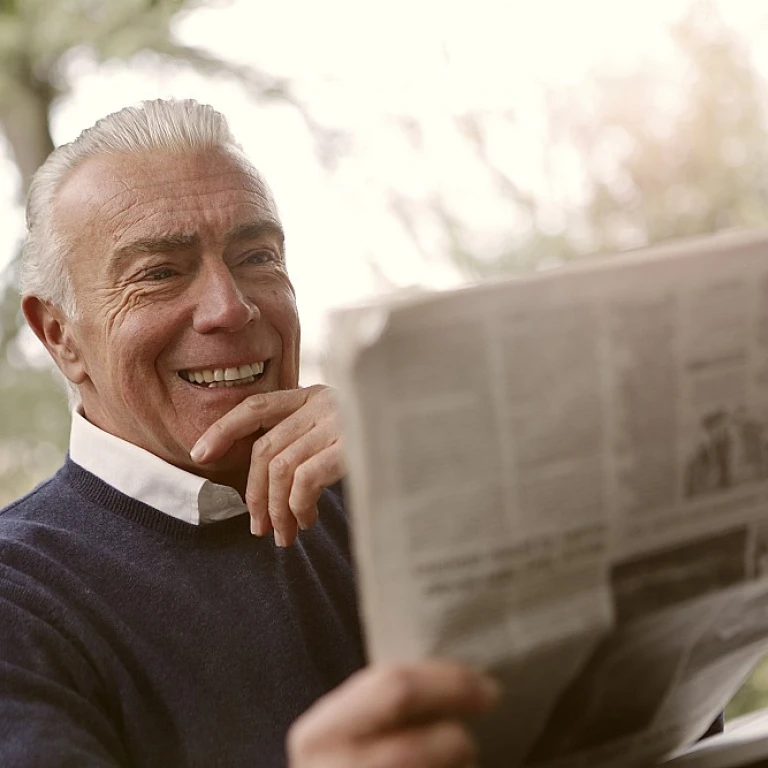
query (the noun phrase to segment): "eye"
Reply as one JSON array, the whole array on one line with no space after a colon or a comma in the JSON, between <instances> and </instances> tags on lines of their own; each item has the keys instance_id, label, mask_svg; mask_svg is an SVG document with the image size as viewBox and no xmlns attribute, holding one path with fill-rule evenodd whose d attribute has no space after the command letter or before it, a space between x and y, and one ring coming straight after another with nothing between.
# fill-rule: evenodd
<instances>
[{"instance_id":1,"label":"eye","mask_svg":"<svg viewBox=\"0 0 768 768\"><path fill-rule=\"evenodd\" d=\"M264 249L262 250L254 251L246 254L242 262L243 264L254 265L261 265L273 263L279 259L274 252L270 250Z\"/></svg>"},{"instance_id":2,"label":"eye","mask_svg":"<svg viewBox=\"0 0 768 768\"><path fill-rule=\"evenodd\" d=\"M168 267L160 267L162 268L150 269L145 271L142 276L144 280L160 282L171 277L175 274L174 270Z\"/></svg>"}]
</instances>

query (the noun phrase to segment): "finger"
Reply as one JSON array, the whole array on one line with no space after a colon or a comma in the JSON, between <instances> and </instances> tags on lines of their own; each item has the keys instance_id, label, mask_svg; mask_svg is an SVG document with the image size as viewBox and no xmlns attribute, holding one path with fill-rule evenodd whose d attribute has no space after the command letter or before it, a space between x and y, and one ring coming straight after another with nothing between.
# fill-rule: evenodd
<instances>
[{"instance_id":1,"label":"finger","mask_svg":"<svg viewBox=\"0 0 768 768\"><path fill-rule=\"evenodd\" d=\"M252 531L258 535L265 535L273 526L270 516L270 498L274 497L271 505L274 515L280 518L280 488L271 489L270 468L271 462L298 441L300 443L305 431L315 426L313 421L293 415L254 442L251 451L251 460L246 487L245 502L253 518ZM287 480L289 484L285 494L289 494L293 471L304 458L310 455L311 444L305 448L303 454L301 443L298 449L285 455L284 459L292 464L291 478ZM286 499L282 513L286 516L290 514ZM319 450L319 439L314 450ZM276 466L275 474L280 470Z\"/></svg>"},{"instance_id":2,"label":"finger","mask_svg":"<svg viewBox=\"0 0 768 768\"><path fill-rule=\"evenodd\" d=\"M307 389L286 390L250 396L237 405L210 426L198 440L190 453L193 460L199 463L206 463L220 458L233 446L236 441L277 425L305 404L311 392Z\"/></svg>"},{"instance_id":3,"label":"finger","mask_svg":"<svg viewBox=\"0 0 768 768\"><path fill-rule=\"evenodd\" d=\"M290 418L255 442L251 452L251 463L246 488L246 504L254 520L252 529L262 536L274 527L279 545L285 540L293 544L297 522L289 506L289 498L295 473L301 464L323 448L324 444L336 435L326 426L311 428L308 434L301 433L312 422L306 420Z\"/></svg>"},{"instance_id":4,"label":"finger","mask_svg":"<svg viewBox=\"0 0 768 768\"><path fill-rule=\"evenodd\" d=\"M317 504L323 489L332 485L344 477L346 467L341 443L338 440L311 456L299 465L295 471L288 501L288 507L302 529L310 528L317 521Z\"/></svg>"},{"instance_id":5,"label":"finger","mask_svg":"<svg viewBox=\"0 0 768 768\"><path fill-rule=\"evenodd\" d=\"M308 530L315 525L319 517L319 510L317 504L316 504L311 507L305 509L298 515L294 512L295 519L300 530Z\"/></svg>"},{"instance_id":6,"label":"finger","mask_svg":"<svg viewBox=\"0 0 768 768\"><path fill-rule=\"evenodd\" d=\"M276 540L292 544L295 539L296 523L306 528L314 522L314 510L326 479L332 484L338 479L333 473L334 462L325 457L325 447L330 440L335 440L337 435L332 426L325 421L302 436L294 426L282 431L276 442L271 433L258 441L261 445L254 444L252 454L252 470L248 478L255 483L260 481L264 462L273 450L272 445L275 441L278 446L290 441L284 450L269 461L267 507L270 523L275 530ZM300 485L299 498L301 505L298 517L289 501L297 481Z\"/></svg>"},{"instance_id":7,"label":"finger","mask_svg":"<svg viewBox=\"0 0 768 768\"><path fill-rule=\"evenodd\" d=\"M477 756L475 744L467 729L458 721L444 720L438 722L410 728L382 736L368 738L359 752L359 765L388 766L395 768L468 768L475 763Z\"/></svg>"},{"instance_id":8,"label":"finger","mask_svg":"<svg viewBox=\"0 0 768 768\"><path fill-rule=\"evenodd\" d=\"M319 764L337 767L368 766L400 768L470 768L475 764L477 753L474 742L465 727L455 721L440 721L360 740L350 739L329 740L325 734L316 734L298 724L288 733L287 748L290 765L305 765L316 759Z\"/></svg>"},{"instance_id":9,"label":"finger","mask_svg":"<svg viewBox=\"0 0 768 768\"><path fill-rule=\"evenodd\" d=\"M270 522L275 532L275 543L279 546L291 546L295 541L298 530L298 524L288 508L288 501L294 469L290 461L281 454L270 461L268 471L268 514Z\"/></svg>"},{"instance_id":10,"label":"finger","mask_svg":"<svg viewBox=\"0 0 768 768\"><path fill-rule=\"evenodd\" d=\"M483 711L496 702L500 694L498 683L458 662L431 660L408 666L396 667L369 667L357 673L336 689L321 699L304 717L312 718L307 727L330 738L362 737L414 724L422 724L424 720L461 717Z\"/></svg>"},{"instance_id":11,"label":"finger","mask_svg":"<svg viewBox=\"0 0 768 768\"><path fill-rule=\"evenodd\" d=\"M251 517L251 532L256 535L264 537L272 528L268 512L268 502L269 480L268 470L269 464L268 460L258 457L254 457L253 452L246 484L245 503Z\"/></svg>"},{"instance_id":12,"label":"finger","mask_svg":"<svg viewBox=\"0 0 768 768\"><path fill-rule=\"evenodd\" d=\"M254 459L270 460L281 454L292 445L297 443L305 436L314 431L314 451L320 450L325 442L325 444L336 438L337 434L329 423L316 421L309 408L299 413L291 414L267 433L259 437L254 443L252 449L252 455Z\"/></svg>"}]
</instances>

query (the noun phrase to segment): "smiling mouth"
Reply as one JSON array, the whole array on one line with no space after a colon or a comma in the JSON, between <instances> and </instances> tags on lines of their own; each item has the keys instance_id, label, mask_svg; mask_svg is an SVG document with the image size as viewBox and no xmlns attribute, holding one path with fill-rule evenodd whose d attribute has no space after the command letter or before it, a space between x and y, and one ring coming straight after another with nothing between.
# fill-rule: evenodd
<instances>
[{"instance_id":1,"label":"smiling mouth","mask_svg":"<svg viewBox=\"0 0 768 768\"><path fill-rule=\"evenodd\" d=\"M178 375L185 381L197 386L205 388L229 388L254 383L262 379L269 364L268 360L239 366L223 368L216 368L178 371Z\"/></svg>"}]
</instances>

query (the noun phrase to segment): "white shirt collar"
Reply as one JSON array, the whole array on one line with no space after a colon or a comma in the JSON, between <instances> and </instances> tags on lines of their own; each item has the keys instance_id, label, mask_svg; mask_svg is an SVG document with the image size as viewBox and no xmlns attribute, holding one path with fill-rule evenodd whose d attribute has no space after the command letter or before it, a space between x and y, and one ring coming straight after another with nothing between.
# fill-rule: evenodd
<instances>
[{"instance_id":1,"label":"white shirt collar","mask_svg":"<svg viewBox=\"0 0 768 768\"><path fill-rule=\"evenodd\" d=\"M72 417L69 452L72 461L124 494L175 518L197 525L226 519L244 513L247 509L237 491L230 487L217 484L173 466L151 453L104 431L89 422L81 413L74 411Z\"/></svg>"}]
</instances>

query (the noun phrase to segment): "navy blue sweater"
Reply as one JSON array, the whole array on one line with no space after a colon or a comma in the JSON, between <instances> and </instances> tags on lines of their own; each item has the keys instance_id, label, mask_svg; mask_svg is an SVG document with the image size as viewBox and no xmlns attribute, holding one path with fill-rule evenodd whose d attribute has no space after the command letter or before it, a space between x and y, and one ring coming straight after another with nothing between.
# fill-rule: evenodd
<instances>
[{"instance_id":1,"label":"navy blue sweater","mask_svg":"<svg viewBox=\"0 0 768 768\"><path fill-rule=\"evenodd\" d=\"M201 527L179 521L121 494L69 460L53 478L0 513L0 764L5 768L47 766L279 766L285 764L284 743L287 729L299 714L364 663L342 501L334 490L325 490L320 505L320 523L291 548L277 549L270 538L251 537L247 514Z\"/></svg>"}]
</instances>

